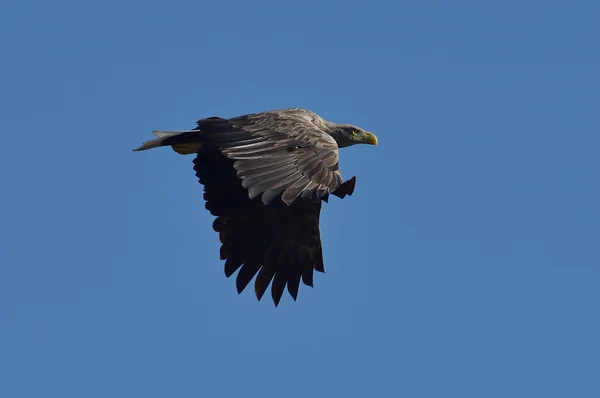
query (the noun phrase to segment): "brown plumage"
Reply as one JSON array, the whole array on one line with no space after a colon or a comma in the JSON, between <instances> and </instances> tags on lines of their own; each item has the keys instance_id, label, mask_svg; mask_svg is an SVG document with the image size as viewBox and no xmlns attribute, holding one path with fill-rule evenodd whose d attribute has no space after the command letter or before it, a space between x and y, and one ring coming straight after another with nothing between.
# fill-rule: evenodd
<instances>
[{"instance_id":1,"label":"brown plumage","mask_svg":"<svg viewBox=\"0 0 600 398\"><path fill-rule=\"evenodd\" d=\"M255 294L260 301L270 283L272 299L277 306L286 287L293 299L297 298L300 280L306 285L313 286L313 270L324 272L323 256L319 228L319 218L322 201L327 201L330 193L341 198L354 192L355 176L344 183L338 165L338 148L359 143L377 144L375 136L355 126L333 124L304 109L286 109L225 119L214 117L200 120L196 129L180 131L155 131L156 139L147 142L135 150L143 150L163 146L170 146L181 155L195 153L194 168L199 181L203 185L206 208L216 217L213 226L221 241L220 258L225 261L225 273L228 278L239 270L236 279L237 290L240 294L255 276Z\"/></svg>"}]
</instances>

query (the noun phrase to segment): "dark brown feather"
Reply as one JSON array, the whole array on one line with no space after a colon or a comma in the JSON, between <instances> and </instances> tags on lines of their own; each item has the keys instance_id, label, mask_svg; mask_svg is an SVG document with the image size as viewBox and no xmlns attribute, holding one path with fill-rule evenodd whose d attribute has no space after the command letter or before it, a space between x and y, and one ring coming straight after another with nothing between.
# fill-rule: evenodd
<instances>
[{"instance_id":1,"label":"dark brown feather","mask_svg":"<svg viewBox=\"0 0 600 398\"><path fill-rule=\"evenodd\" d=\"M250 199L237 174L232 161L222 154L216 146L205 145L200 149L194 162L194 169L199 180L204 186L206 207L216 218L213 224L213 229L218 232L221 243L220 257L225 261L224 271L228 278L237 271L236 286L240 294L256 275L255 290L258 299L262 298L270 283L272 299L278 305L286 286L293 299L297 298L300 279L311 286L313 267L322 263L321 255L322 251L319 228L319 216L322 202L318 199L298 199L289 206L282 202L279 194L269 205L265 206L259 198Z\"/></svg>"}]
</instances>

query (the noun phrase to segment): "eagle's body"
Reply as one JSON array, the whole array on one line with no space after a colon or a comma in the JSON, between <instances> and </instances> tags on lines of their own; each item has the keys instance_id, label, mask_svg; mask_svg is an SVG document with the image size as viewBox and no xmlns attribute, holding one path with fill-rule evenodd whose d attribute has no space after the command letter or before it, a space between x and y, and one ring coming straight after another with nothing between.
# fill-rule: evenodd
<instances>
[{"instance_id":1,"label":"eagle's body","mask_svg":"<svg viewBox=\"0 0 600 398\"><path fill-rule=\"evenodd\" d=\"M244 289L256 274L255 291L259 301L271 281L272 298L277 306L286 286L292 297L296 300L300 281L309 286L313 286L313 269L324 273L319 224L319 217L322 201L327 200L330 193L341 198L352 194L356 178L344 182L338 167L338 148L359 143L377 144L377 140L374 135L354 126L330 123L310 111L302 109L285 109L225 119L214 117L200 120L196 129L181 131L153 131L157 138L143 144L136 151L169 145L180 154L196 154L194 169L205 192L206 207L216 218L212 226L221 239L221 259L225 260L225 273L227 278L240 268L236 281L238 294Z\"/></svg>"}]
</instances>

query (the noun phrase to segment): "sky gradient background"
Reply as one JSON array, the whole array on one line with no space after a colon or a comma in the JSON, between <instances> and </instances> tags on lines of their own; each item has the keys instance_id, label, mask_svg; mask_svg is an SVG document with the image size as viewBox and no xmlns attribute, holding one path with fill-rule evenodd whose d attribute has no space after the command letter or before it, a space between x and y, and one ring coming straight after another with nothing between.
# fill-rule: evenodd
<instances>
[{"instance_id":1,"label":"sky gradient background","mask_svg":"<svg viewBox=\"0 0 600 398\"><path fill-rule=\"evenodd\" d=\"M0 123L2 128L0 222L0 397L412 397L600 397L600 186L600 56L599 2L505 1L318 2L240 1L99 2L10 0L1 6ZM352 123L378 134L380 146L343 149L340 164L345 177L358 176L354 196L324 205L321 226L327 274L315 276L315 289L301 287L297 303L286 294L276 309L269 298L257 303L251 288L238 297L234 280L225 278L210 214L206 211L190 158L165 149L136 154L130 150L151 137L152 129L187 129L201 118L215 115L227 117L285 107L307 107L331 121Z\"/></svg>"}]
</instances>

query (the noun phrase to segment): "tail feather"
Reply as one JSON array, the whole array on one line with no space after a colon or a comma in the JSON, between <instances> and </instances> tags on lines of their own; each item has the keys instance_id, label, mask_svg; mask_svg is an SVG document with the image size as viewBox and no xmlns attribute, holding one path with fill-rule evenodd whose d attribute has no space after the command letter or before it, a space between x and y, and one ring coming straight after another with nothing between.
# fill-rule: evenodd
<instances>
[{"instance_id":1,"label":"tail feather","mask_svg":"<svg viewBox=\"0 0 600 398\"><path fill-rule=\"evenodd\" d=\"M145 142L133 151L141 151L164 146L170 146L180 144L189 144L195 142L199 144L200 143L198 131L196 130L170 130L168 131L158 130L151 131L157 138ZM172 138L180 136L180 139L174 139Z\"/></svg>"}]
</instances>

